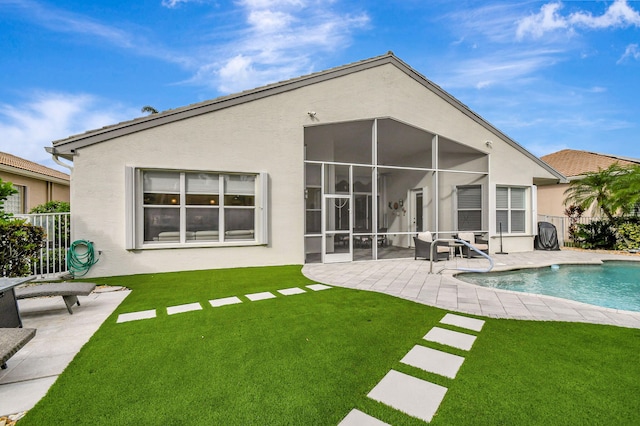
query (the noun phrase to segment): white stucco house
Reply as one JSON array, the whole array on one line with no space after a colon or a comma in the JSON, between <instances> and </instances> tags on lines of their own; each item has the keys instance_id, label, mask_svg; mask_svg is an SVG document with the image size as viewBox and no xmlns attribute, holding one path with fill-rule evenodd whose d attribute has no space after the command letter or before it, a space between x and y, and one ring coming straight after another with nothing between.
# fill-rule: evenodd
<instances>
[{"instance_id":1,"label":"white stucco house","mask_svg":"<svg viewBox=\"0 0 640 426\"><path fill-rule=\"evenodd\" d=\"M460 231L472 231L488 239L491 253L499 250L497 239L501 223L505 251L532 251L536 222L536 186L563 182L567 179L390 52L377 57L235 94L151 115L58 140L48 149L54 156L73 161L71 192L73 239L88 239L103 254L88 276L98 276L231 267L336 262L393 257L413 257L412 236L421 231L430 231L444 239Z\"/></svg>"}]
</instances>

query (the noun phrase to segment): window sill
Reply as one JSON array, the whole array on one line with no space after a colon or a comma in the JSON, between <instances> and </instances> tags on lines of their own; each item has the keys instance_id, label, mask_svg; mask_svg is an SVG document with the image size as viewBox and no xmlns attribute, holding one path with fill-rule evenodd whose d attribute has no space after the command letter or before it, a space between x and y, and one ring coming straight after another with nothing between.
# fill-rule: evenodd
<instances>
[{"instance_id":1,"label":"window sill","mask_svg":"<svg viewBox=\"0 0 640 426\"><path fill-rule=\"evenodd\" d=\"M254 240L232 240L234 241L218 242L202 242L198 243L192 242L182 244L173 242L165 243L148 243L130 250L134 251L137 250L151 250L174 249L206 248L240 247L264 246L268 245L265 243L261 243Z\"/></svg>"}]
</instances>

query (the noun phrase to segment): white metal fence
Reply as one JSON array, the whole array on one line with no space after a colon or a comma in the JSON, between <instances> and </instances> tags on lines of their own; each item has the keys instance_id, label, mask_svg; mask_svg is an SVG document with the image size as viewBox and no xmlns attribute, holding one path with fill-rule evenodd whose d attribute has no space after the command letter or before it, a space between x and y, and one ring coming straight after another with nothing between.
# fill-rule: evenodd
<instances>
[{"instance_id":1,"label":"white metal fence","mask_svg":"<svg viewBox=\"0 0 640 426\"><path fill-rule=\"evenodd\" d=\"M68 249L71 243L70 236L70 213L47 213L45 214L32 214L14 215L14 217L25 219L34 226L39 226L43 228L45 232L45 243L32 267L32 274L36 276L48 277L67 272L67 265L66 258Z\"/></svg>"}]
</instances>

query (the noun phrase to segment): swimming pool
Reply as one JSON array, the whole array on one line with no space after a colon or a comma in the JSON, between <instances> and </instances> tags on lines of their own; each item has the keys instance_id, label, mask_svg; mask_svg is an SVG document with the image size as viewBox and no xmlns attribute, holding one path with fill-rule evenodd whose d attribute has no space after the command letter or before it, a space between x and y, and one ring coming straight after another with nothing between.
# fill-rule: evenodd
<instances>
[{"instance_id":1,"label":"swimming pool","mask_svg":"<svg viewBox=\"0 0 640 426\"><path fill-rule=\"evenodd\" d=\"M600 265L554 265L550 267L486 273L485 274L471 273L460 274L455 277L460 280L486 287L552 296L563 298L599 306L617 309L640 312L640 262L618 262L608 261Z\"/></svg>"}]
</instances>

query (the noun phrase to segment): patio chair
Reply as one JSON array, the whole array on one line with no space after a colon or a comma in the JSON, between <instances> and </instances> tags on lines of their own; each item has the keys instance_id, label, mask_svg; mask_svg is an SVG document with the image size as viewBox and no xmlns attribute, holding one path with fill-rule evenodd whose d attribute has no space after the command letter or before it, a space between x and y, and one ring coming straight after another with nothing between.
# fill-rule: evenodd
<instances>
[{"instance_id":1,"label":"patio chair","mask_svg":"<svg viewBox=\"0 0 640 426\"><path fill-rule=\"evenodd\" d=\"M435 261L442 260L449 260L450 248L448 242L437 242L433 249L435 256L432 260L431 251L431 244L433 241L433 235L429 232L423 232L414 237L415 252L414 261L419 257Z\"/></svg>"},{"instance_id":2,"label":"patio chair","mask_svg":"<svg viewBox=\"0 0 640 426\"><path fill-rule=\"evenodd\" d=\"M377 240L378 247L386 247L388 243L387 240L387 235L382 235L378 235ZM388 232L388 228L384 227L378 230L378 234L385 234Z\"/></svg>"},{"instance_id":3,"label":"patio chair","mask_svg":"<svg viewBox=\"0 0 640 426\"><path fill-rule=\"evenodd\" d=\"M473 232L463 232L458 234L457 238L468 242L477 249L487 254L489 248L488 241L478 238L477 239ZM478 253L470 249L466 245L462 247L463 253L463 257L471 258L472 257L481 257Z\"/></svg>"}]
</instances>

